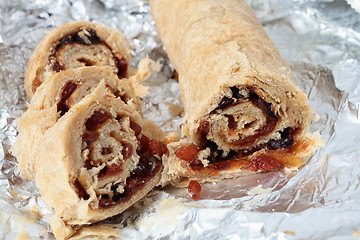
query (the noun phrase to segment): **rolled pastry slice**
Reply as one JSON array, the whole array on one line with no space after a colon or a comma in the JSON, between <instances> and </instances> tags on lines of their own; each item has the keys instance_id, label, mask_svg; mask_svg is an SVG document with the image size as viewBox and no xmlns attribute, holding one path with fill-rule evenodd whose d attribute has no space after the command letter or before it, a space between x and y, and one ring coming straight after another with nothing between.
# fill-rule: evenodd
<instances>
[{"instance_id":1,"label":"rolled pastry slice","mask_svg":"<svg viewBox=\"0 0 360 240\"><path fill-rule=\"evenodd\" d=\"M177 156L182 162L178 164L180 172L189 168L189 176L207 174L207 170L215 166L226 173L241 170L245 167L255 165L252 169L256 171L266 169L258 168L259 163L258 156L265 156L275 166L297 168L317 148L319 137L309 133L308 129L312 118L312 108L308 105L305 93L299 89L285 60L283 60L262 26L244 0L227 0L223 1L211 0L196 1L186 0L151 0L151 9L156 25L171 61L178 73L181 97L184 104L185 114L182 132L196 148L206 163L197 158L187 157L196 151L193 146L179 150ZM282 152L292 152L291 157L284 158ZM223 166L228 161L235 163ZM192 172L196 169L196 174Z\"/></svg>"},{"instance_id":2,"label":"rolled pastry slice","mask_svg":"<svg viewBox=\"0 0 360 240\"><path fill-rule=\"evenodd\" d=\"M81 21L68 23L61 26L52 31L42 40L34 51L29 60L24 81L25 85L25 89L30 100L37 88L52 75L63 70L76 68L86 66L110 66L112 70L120 78L128 77L128 69L130 56L129 49L125 47L126 41L123 35L115 31L106 29L107 28L94 23Z\"/></svg>"},{"instance_id":3,"label":"rolled pastry slice","mask_svg":"<svg viewBox=\"0 0 360 240\"><path fill-rule=\"evenodd\" d=\"M136 96L133 88L128 81L120 81L110 67L94 67L83 67L60 72L52 76L40 86L32 98L27 110L17 121L17 125L19 133L14 146L12 150L18 161L20 170L23 177L31 179L34 177L38 146L41 138L45 131L52 126L73 106L85 96L91 93L93 89L97 87L102 79L105 83L106 87L118 98L128 105L130 105L136 109L136 111L141 111L141 103L139 97Z\"/></svg>"},{"instance_id":4,"label":"rolled pastry slice","mask_svg":"<svg viewBox=\"0 0 360 240\"><path fill-rule=\"evenodd\" d=\"M102 220L120 213L144 196L159 183L162 167L161 159L167 148L157 139L158 135L142 118L138 111L134 107L127 104L120 98L116 97L107 87L103 80L94 91L72 107L55 125L46 131L41 140L41 144L37 153L38 157L35 180L36 184L40 191L41 196L48 206L54 209L52 225L55 236L59 239L67 238L82 226Z\"/></svg>"}]
</instances>

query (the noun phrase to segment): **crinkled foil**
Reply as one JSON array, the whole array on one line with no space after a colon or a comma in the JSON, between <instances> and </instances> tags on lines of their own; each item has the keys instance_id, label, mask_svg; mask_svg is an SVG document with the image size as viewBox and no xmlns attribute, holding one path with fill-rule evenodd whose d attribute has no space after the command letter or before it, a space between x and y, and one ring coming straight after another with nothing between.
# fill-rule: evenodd
<instances>
[{"instance_id":1,"label":"crinkled foil","mask_svg":"<svg viewBox=\"0 0 360 240\"><path fill-rule=\"evenodd\" d=\"M247 0L273 40L284 58L289 61L295 77L303 90L308 94L310 103L321 118L311 126L313 131L320 131L326 143L297 173L284 171L262 174L203 185L202 200L194 201L188 197L186 190L169 187L155 190L141 201L123 213L105 221L118 227L122 239L352 239L360 236L360 27L360 15L344 0ZM162 46L149 10L149 2L137 0L64 0L60 1L40 0L0 1L0 135L1 139L0 154L0 239L54 239L48 221L50 212L42 201L34 182L20 179L16 160L9 150L16 139L16 119L25 111L28 99L25 94L23 82L27 60L36 46L48 31L69 21L89 20L123 32L130 40L132 51L132 66L135 67L139 60L147 55L161 64L161 72L146 82L150 86L148 95L144 99L144 114L167 130L178 130L182 120L182 110L177 80L172 79L174 72Z\"/></svg>"}]
</instances>

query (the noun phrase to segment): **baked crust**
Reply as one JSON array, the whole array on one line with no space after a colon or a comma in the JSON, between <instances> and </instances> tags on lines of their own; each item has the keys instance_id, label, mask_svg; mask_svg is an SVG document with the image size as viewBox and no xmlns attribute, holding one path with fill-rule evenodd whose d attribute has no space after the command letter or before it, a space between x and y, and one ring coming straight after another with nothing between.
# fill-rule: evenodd
<instances>
[{"instance_id":1,"label":"baked crust","mask_svg":"<svg viewBox=\"0 0 360 240\"><path fill-rule=\"evenodd\" d=\"M110 66L113 72L121 78L128 76L128 69L130 57L130 52L127 46L127 41L121 33L111 30L109 30L102 26L91 22L80 21L68 23L61 26L48 33L46 37L41 41L29 59L24 82L27 95L31 99L38 86L39 86L55 73L63 70L85 66Z\"/></svg>"}]
</instances>

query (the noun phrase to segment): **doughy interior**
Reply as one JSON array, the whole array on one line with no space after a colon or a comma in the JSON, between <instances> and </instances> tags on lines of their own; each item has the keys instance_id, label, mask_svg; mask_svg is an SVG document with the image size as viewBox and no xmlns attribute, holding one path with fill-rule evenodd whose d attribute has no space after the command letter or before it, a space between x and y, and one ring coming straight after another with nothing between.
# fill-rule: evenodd
<instances>
[{"instance_id":1,"label":"doughy interior","mask_svg":"<svg viewBox=\"0 0 360 240\"><path fill-rule=\"evenodd\" d=\"M112 49L105 41L106 40L100 38L93 29L84 29L70 35L66 36L60 39L50 56L49 60L52 65L52 70L56 72L67 69L70 69L87 66L110 66L113 70L113 72L117 74L119 78L124 78L126 75L128 64L124 58L115 56Z\"/></svg>"},{"instance_id":2,"label":"doughy interior","mask_svg":"<svg viewBox=\"0 0 360 240\"><path fill-rule=\"evenodd\" d=\"M125 113L118 112L115 118L106 110L98 107L85 122L85 128L82 137L81 158L82 166L79 176L74 182L74 187L80 199L88 200L91 194L95 192L96 198L90 205L93 209L110 207L117 203L122 202L127 200L144 186L148 180L152 178L161 168L161 157L165 152L165 148L162 143L154 139L150 139L141 133L142 129L137 123L132 121Z\"/></svg>"},{"instance_id":3,"label":"doughy interior","mask_svg":"<svg viewBox=\"0 0 360 240\"><path fill-rule=\"evenodd\" d=\"M255 87L238 87L234 86L229 89L222 98L217 107L206 116L200 120L198 131L203 134L203 148L210 147L212 158L223 159L228 159L233 156L241 154L243 155L250 154L256 151L264 148L268 149L291 148L293 143L294 135L298 130L298 126L294 125L283 127L279 127L282 120L280 116L273 110L272 104L262 99Z\"/></svg>"}]
</instances>

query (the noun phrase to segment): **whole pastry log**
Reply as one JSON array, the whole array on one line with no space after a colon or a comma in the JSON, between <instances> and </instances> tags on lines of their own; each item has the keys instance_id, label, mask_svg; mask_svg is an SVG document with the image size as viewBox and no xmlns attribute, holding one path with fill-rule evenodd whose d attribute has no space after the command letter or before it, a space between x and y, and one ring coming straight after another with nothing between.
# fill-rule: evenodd
<instances>
[{"instance_id":1,"label":"whole pastry log","mask_svg":"<svg viewBox=\"0 0 360 240\"><path fill-rule=\"evenodd\" d=\"M52 75L63 70L86 66L110 66L112 70L120 78L128 77L128 71L130 56L130 52L126 46L126 40L123 35L115 31L111 31L100 25L89 22L81 21L79 22L73 22L65 24L53 30L42 40L34 51L28 62L26 74L24 82L27 95L31 99L37 88Z\"/></svg>"},{"instance_id":2,"label":"whole pastry log","mask_svg":"<svg viewBox=\"0 0 360 240\"><path fill-rule=\"evenodd\" d=\"M136 96L133 88L128 81L120 81L114 73L112 67L94 67L82 67L59 72L53 75L37 89L26 112L17 120L17 126L19 133L16 141L12 149L12 151L17 158L19 164L19 168L22 173L22 177L30 179L34 178L38 145L41 144L40 140L45 131L56 123L68 110L85 96L91 93L93 89L97 87L101 80L105 81L106 86L115 96L119 98L125 103L134 107L137 111L141 111L141 103L139 97Z\"/></svg>"},{"instance_id":3,"label":"whole pastry log","mask_svg":"<svg viewBox=\"0 0 360 240\"><path fill-rule=\"evenodd\" d=\"M57 239L66 239L82 227L120 213L144 196L159 183L162 168L161 159L166 150L165 146L154 135L152 129L148 127L137 110L132 106L125 103L121 98L116 97L103 80L94 91L72 107L55 125L46 131L42 138L38 153L38 161L36 165L36 171L35 182L40 191L42 199L54 210L51 223L53 231Z\"/></svg>"},{"instance_id":4,"label":"whole pastry log","mask_svg":"<svg viewBox=\"0 0 360 240\"><path fill-rule=\"evenodd\" d=\"M182 132L191 143L172 143L173 147L182 148L170 156L174 176L178 174L185 177L197 176L203 180L207 174L218 175L225 177L233 176L240 169L249 168L256 172L286 167L296 168L317 149L321 141L317 134L313 135L308 131L312 118L312 108L308 105L305 93L299 89L286 62L281 56L255 15L243 0L227 0L223 1L211 0L150 0L151 9L156 25L171 61L178 73L181 96L185 109L185 114ZM272 167L259 168L259 155L267 157L265 162L272 162ZM284 158L281 152L285 151L294 157ZM215 164L219 170L208 172ZM230 160L231 164L219 167Z\"/></svg>"}]
</instances>

